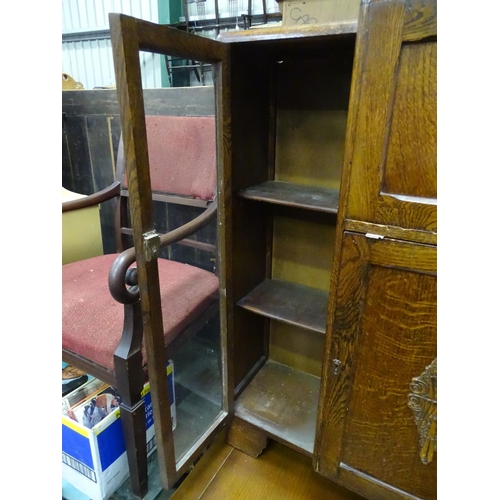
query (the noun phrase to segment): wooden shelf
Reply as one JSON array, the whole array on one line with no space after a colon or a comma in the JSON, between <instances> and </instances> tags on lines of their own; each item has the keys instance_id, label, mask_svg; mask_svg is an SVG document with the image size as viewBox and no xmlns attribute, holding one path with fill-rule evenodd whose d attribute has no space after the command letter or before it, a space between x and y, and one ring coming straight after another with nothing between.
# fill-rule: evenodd
<instances>
[{"instance_id":1,"label":"wooden shelf","mask_svg":"<svg viewBox=\"0 0 500 500\"><path fill-rule=\"evenodd\" d=\"M270 437L285 443L310 456L313 452L317 411L319 397L320 379L316 377L275 362L269 359L235 403L235 415L241 419L257 427Z\"/></svg>"},{"instance_id":2,"label":"wooden shelf","mask_svg":"<svg viewBox=\"0 0 500 500\"><path fill-rule=\"evenodd\" d=\"M335 189L319 188L278 181L267 181L263 183L243 190L238 193L243 198L252 200L322 212L336 214L338 210L339 191Z\"/></svg>"},{"instance_id":3,"label":"wooden shelf","mask_svg":"<svg viewBox=\"0 0 500 500\"><path fill-rule=\"evenodd\" d=\"M319 333L326 333L326 323L328 296L327 292L287 281L266 279L237 303L240 307L258 314Z\"/></svg>"}]
</instances>

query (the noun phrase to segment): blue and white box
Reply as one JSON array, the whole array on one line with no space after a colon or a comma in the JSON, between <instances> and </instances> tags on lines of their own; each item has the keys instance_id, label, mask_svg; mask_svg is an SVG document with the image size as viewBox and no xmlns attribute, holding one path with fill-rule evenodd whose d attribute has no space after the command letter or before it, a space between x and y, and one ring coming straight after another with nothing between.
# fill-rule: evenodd
<instances>
[{"instance_id":1,"label":"blue and white box","mask_svg":"<svg viewBox=\"0 0 500 500\"><path fill-rule=\"evenodd\" d=\"M106 500L116 491L129 475L129 469L120 415L120 408L117 408L90 429L81 424L64 414L62 416L62 477L66 481L93 500ZM156 449L156 441L149 381L144 387L142 394L145 403L146 421L146 433L148 456ZM173 361L169 360L167 371L173 430L176 426L176 416Z\"/></svg>"}]
</instances>

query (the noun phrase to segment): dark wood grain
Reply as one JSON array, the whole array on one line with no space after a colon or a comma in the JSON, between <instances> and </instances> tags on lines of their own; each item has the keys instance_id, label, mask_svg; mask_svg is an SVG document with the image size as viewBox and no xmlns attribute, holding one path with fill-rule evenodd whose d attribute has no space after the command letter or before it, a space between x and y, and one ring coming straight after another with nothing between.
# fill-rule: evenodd
<instances>
[{"instance_id":1,"label":"dark wood grain","mask_svg":"<svg viewBox=\"0 0 500 500\"><path fill-rule=\"evenodd\" d=\"M229 426L227 437L227 443L249 455L254 458L259 457L268 444L268 436L259 429L251 425L237 417L234 416Z\"/></svg>"},{"instance_id":2,"label":"dark wood grain","mask_svg":"<svg viewBox=\"0 0 500 500\"><path fill-rule=\"evenodd\" d=\"M135 27L138 37L138 42L140 50L164 54L192 60L215 63L222 61L227 55L226 48L221 44L209 38L198 36L193 37L186 32L165 25L161 25L138 19L134 19Z\"/></svg>"},{"instance_id":3,"label":"dark wood grain","mask_svg":"<svg viewBox=\"0 0 500 500\"><path fill-rule=\"evenodd\" d=\"M153 212L144 109L140 66L139 61L139 46L133 18L117 15L109 15L120 117L126 163L126 171L130 194L130 210L136 255L138 282L141 292L141 307L144 324L144 337L148 359L148 368L151 387L158 455L162 483L167 490L177 480L171 423L170 407L167 383L164 372L167 362L164 349L161 303L157 261L153 259L147 260L143 235L154 229Z\"/></svg>"},{"instance_id":4,"label":"dark wood grain","mask_svg":"<svg viewBox=\"0 0 500 500\"><path fill-rule=\"evenodd\" d=\"M390 116L391 97L397 72L397 65L402 39L402 29L404 17L404 2L399 1L391 3L392 8L384 8L385 4L374 2L361 4L359 31L357 40L350 102L346 156L344 163L350 171L347 214L351 218L372 222L372 216L380 188L380 179L379 166L384 164L384 149Z\"/></svg>"},{"instance_id":5,"label":"dark wood grain","mask_svg":"<svg viewBox=\"0 0 500 500\"><path fill-rule=\"evenodd\" d=\"M321 385L320 404L318 412L318 427L315 446L315 468L324 475L333 479L336 475L340 461L344 420L346 416L353 367L355 363L355 341L362 312L359 305L363 303L365 289L360 285L363 281L369 253L369 240L360 236L355 243L352 238L342 240L342 247L337 255L342 255L339 273L335 278L335 288L329 303L328 317ZM341 330L333 324L342 326Z\"/></svg>"},{"instance_id":6,"label":"dark wood grain","mask_svg":"<svg viewBox=\"0 0 500 500\"><path fill-rule=\"evenodd\" d=\"M426 274L432 276L436 276L436 245L413 244L389 239L382 240L376 239L370 243L370 263L375 266L389 266L394 269L406 270L421 274ZM392 256L389 264L387 255Z\"/></svg>"},{"instance_id":7,"label":"dark wood grain","mask_svg":"<svg viewBox=\"0 0 500 500\"><path fill-rule=\"evenodd\" d=\"M209 86L196 87L144 89L145 115L199 116L213 116L215 112L213 96L213 88ZM92 114L101 115L112 115L118 118L119 112L118 107L117 94L115 89L75 91L62 91L62 109L68 115L88 115Z\"/></svg>"},{"instance_id":8,"label":"dark wood grain","mask_svg":"<svg viewBox=\"0 0 500 500\"><path fill-rule=\"evenodd\" d=\"M344 219L343 228L347 230L366 234L369 233L391 238L408 241L431 244L437 244L437 234L435 233L421 230L409 229L397 226L387 225L349 219Z\"/></svg>"},{"instance_id":9,"label":"dark wood grain","mask_svg":"<svg viewBox=\"0 0 500 500\"><path fill-rule=\"evenodd\" d=\"M85 116L67 116L64 120L64 124L66 143L62 146L66 146L70 162L68 166L71 173L63 175L63 180L68 181L72 181L70 185L63 185L66 189L73 190L78 189L78 194L92 195L95 191L91 167L87 128L87 121Z\"/></svg>"},{"instance_id":10,"label":"dark wood grain","mask_svg":"<svg viewBox=\"0 0 500 500\"><path fill-rule=\"evenodd\" d=\"M248 199L287 206L328 213L337 213L338 207L338 190L323 188L316 188L308 186L303 186L287 182L273 181L267 181L259 185L250 187L239 192L239 196Z\"/></svg>"},{"instance_id":11,"label":"dark wood grain","mask_svg":"<svg viewBox=\"0 0 500 500\"><path fill-rule=\"evenodd\" d=\"M374 264L370 268L368 275L370 285L366 291L364 310L356 356L357 369L349 403L349 414L344 431L342 461L351 467L420 498L430 499L435 498L436 486L436 457L428 466L422 463L419 456L420 449L418 432L413 413L407 405L410 381L417 376L437 357L436 343L437 321L436 305L437 301L437 277L392 267L392 258L390 268ZM413 260L420 260L417 252ZM396 252L386 249L390 255Z\"/></svg>"},{"instance_id":12,"label":"dark wood grain","mask_svg":"<svg viewBox=\"0 0 500 500\"><path fill-rule=\"evenodd\" d=\"M404 25L403 38L404 41L418 41L430 37L435 37L437 33L437 2L430 2L426 0L406 0L406 13Z\"/></svg>"},{"instance_id":13,"label":"dark wood grain","mask_svg":"<svg viewBox=\"0 0 500 500\"><path fill-rule=\"evenodd\" d=\"M418 431L407 403L410 382L436 357L436 246L408 242L372 239L358 234L346 233L343 239L341 265L335 293L335 316L328 326L323 379L316 445L316 467L319 472L355 489L359 481L358 474L348 470L353 469L373 478L378 494L373 498L384 498L384 493L389 498L435 498L436 478L436 463L422 465L419 456ZM341 462L347 466L339 477ZM363 490L357 490L366 495L366 476Z\"/></svg>"},{"instance_id":14,"label":"dark wood grain","mask_svg":"<svg viewBox=\"0 0 500 500\"><path fill-rule=\"evenodd\" d=\"M69 148L68 135L65 122L66 118L63 110L62 127L62 186L69 190L74 192L75 190L72 172L71 160L71 156Z\"/></svg>"},{"instance_id":15,"label":"dark wood grain","mask_svg":"<svg viewBox=\"0 0 500 500\"><path fill-rule=\"evenodd\" d=\"M436 460L425 466L421 461L418 429L407 403L410 382L436 357L436 253L437 249L436 118L436 3L431 0L391 0L387 2L367 1L361 5L347 125L346 147L339 199L337 241L342 243L334 254L314 461L315 470L370 499L383 500L436 498Z\"/></svg>"},{"instance_id":16,"label":"dark wood grain","mask_svg":"<svg viewBox=\"0 0 500 500\"><path fill-rule=\"evenodd\" d=\"M285 443L308 456L312 456L314 440L317 405L320 379L270 360L263 367L235 403L235 416L256 427L270 437Z\"/></svg>"},{"instance_id":17,"label":"dark wood grain","mask_svg":"<svg viewBox=\"0 0 500 500\"><path fill-rule=\"evenodd\" d=\"M392 484L381 481L374 477L341 463L337 479L335 480L342 485L346 485L352 490L356 491L365 498L372 500L421 500L420 498L410 494L395 487Z\"/></svg>"},{"instance_id":18,"label":"dark wood grain","mask_svg":"<svg viewBox=\"0 0 500 500\"><path fill-rule=\"evenodd\" d=\"M98 192L102 187L111 185L116 180L115 169L112 168L115 164L116 147L113 141L113 136L119 121L117 117L109 116L103 115L86 115L89 153L94 192ZM110 253L115 250L113 246L115 233L114 216L116 209L116 199L100 205L100 210L101 228L103 243L103 249L105 253Z\"/></svg>"},{"instance_id":19,"label":"dark wood grain","mask_svg":"<svg viewBox=\"0 0 500 500\"><path fill-rule=\"evenodd\" d=\"M437 233L436 177L437 173L436 124L436 38L428 40L429 31L436 24L430 21L436 4L432 1L406 3L402 0L389 2L368 2L362 4L358 30L358 37L351 93L345 163L349 179L346 214L349 219ZM414 34L413 43L405 43L403 35L406 28ZM419 26L424 40L418 43ZM411 28L406 24L409 15L411 19Z\"/></svg>"},{"instance_id":20,"label":"dark wood grain","mask_svg":"<svg viewBox=\"0 0 500 500\"><path fill-rule=\"evenodd\" d=\"M384 193L404 194L408 196L437 199L436 175L437 171L437 133L437 44L433 42L416 44L404 44L401 49L399 73L394 94L393 113L385 167L384 184Z\"/></svg>"},{"instance_id":21,"label":"dark wood grain","mask_svg":"<svg viewBox=\"0 0 500 500\"><path fill-rule=\"evenodd\" d=\"M230 223L231 203L231 186L228 166L232 163L232 138L231 131L232 101L230 81L230 50L226 48L224 60L213 65L213 74L215 85L216 123L217 179L217 200L218 205L217 220L218 250L216 266L216 273L219 277L220 289L220 315L221 337L222 388L223 402L222 407L229 415L233 414L235 378L234 360L232 356L234 344L234 335L231 327L232 315L232 304L230 299L232 290L225 268L221 263L228 259L227 251L231 246Z\"/></svg>"},{"instance_id":22,"label":"dark wood grain","mask_svg":"<svg viewBox=\"0 0 500 500\"><path fill-rule=\"evenodd\" d=\"M101 89L97 90L85 90L85 92L74 90L67 90L62 92L62 108L66 115L79 115L98 114L113 115L118 117L119 113L116 89Z\"/></svg>"},{"instance_id":23,"label":"dark wood grain","mask_svg":"<svg viewBox=\"0 0 500 500\"><path fill-rule=\"evenodd\" d=\"M282 280L266 279L242 299L238 302L239 306L255 313L319 333L325 333L328 296L326 292L302 285Z\"/></svg>"}]
</instances>

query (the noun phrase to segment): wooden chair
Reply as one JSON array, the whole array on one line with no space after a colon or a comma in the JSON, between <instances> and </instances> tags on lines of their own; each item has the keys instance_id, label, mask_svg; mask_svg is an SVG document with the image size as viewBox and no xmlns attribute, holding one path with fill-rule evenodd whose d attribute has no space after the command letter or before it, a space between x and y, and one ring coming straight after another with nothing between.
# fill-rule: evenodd
<instances>
[{"instance_id":1,"label":"wooden chair","mask_svg":"<svg viewBox=\"0 0 500 500\"><path fill-rule=\"evenodd\" d=\"M215 117L143 116L142 123L147 163L154 200L198 206L205 210L191 221L162 235L152 231L146 237L146 250L137 251L137 247L126 248L131 239L132 231L126 223L129 216L129 185L136 182L137 178L125 175L124 141L120 140L117 161L117 182L99 193L63 204L63 213L115 198L119 200L117 204L117 253L94 257L62 266L62 359L117 388L122 398L121 414L133 493L142 499L148 490L146 436L146 421L141 392L147 376L151 383L151 391L161 389L168 395L163 401L153 401L160 468L166 466L162 461L165 435L171 439L170 410L166 377L166 362L186 340L218 313L218 277L213 273L200 268L161 257L163 249L178 241L196 246L196 241L186 239L216 218L215 190L216 186ZM137 258L150 259L154 258L160 293L159 304L153 306L152 314L163 332L161 347L146 345L152 339L143 338L143 316L145 295L139 291ZM153 218L153 199L148 206L142 207L144 217Z\"/></svg>"}]
</instances>

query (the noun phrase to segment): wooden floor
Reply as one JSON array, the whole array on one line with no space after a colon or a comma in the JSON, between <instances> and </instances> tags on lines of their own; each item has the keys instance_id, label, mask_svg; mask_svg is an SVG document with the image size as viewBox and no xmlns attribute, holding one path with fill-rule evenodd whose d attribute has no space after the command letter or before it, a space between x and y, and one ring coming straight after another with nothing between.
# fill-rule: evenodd
<instances>
[{"instance_id":1,"label":"wooden floor","mask_svg":"<svg viewBox=\"0 0 500 500\"><path fill-rule=\"evenodd\" d=\"M223 432L174 493L170 500L218 500L222 499L241 500L291 500L362 500L362 498L315 473L310 459L272 440L259 458L255 459L234 448L226 443Z\"/></svg>"}]
</instances>

